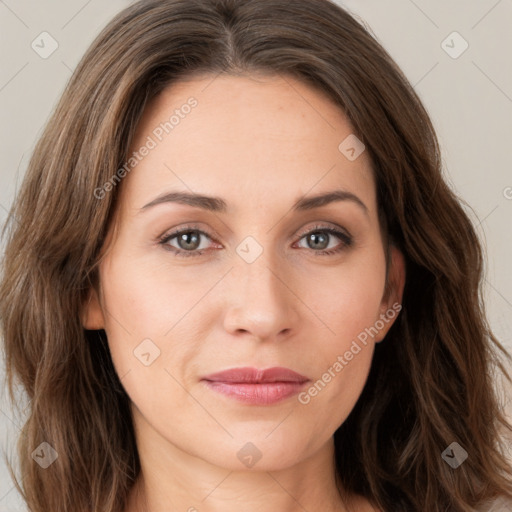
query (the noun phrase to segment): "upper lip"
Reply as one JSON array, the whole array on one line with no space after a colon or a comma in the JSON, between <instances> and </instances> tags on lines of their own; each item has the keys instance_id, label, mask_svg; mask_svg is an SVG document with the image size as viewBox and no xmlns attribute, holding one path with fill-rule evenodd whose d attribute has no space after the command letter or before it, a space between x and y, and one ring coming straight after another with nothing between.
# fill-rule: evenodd
<instances>
[{"instance_id":1,"label":"upper lip","mask_svg":"<svg viewBox=\"0 0 512 512\"><path fill-rule=\"evenodd\" d=\"M260 369L249 367L242 367L240 368L235 368L211 374L203 378L203 380L218 382L241 383L267 383L280 382L303 383L310 379L290 369L282 367L274 367L266 369Z\"/></svg>"}]
</instances>

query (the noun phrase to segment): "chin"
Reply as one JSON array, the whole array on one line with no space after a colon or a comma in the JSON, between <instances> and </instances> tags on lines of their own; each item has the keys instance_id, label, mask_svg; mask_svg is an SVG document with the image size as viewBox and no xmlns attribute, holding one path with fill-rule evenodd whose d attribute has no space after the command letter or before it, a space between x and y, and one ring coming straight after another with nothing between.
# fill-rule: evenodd
<instances>
[{"instance_id":1,"label":"chin","mask_svg":"<svg viewBox=\"0 0 512 512\"><path fill-rule=\"evenodd\" d=\"M250 471L278 471L286 469L296 464L301 460L308 457L310 452L315 452L319 447L301 439L295 439L284 430L280 434L277 434L278 427L275 432L269 435L270 430L246 431L245 435L238 434L231 438L222 440L210 438L214 448L205 446L197 455L204 460L214 465L219 466L231 471L238 471L246 469Z\"/></svg>"}]
</instances>

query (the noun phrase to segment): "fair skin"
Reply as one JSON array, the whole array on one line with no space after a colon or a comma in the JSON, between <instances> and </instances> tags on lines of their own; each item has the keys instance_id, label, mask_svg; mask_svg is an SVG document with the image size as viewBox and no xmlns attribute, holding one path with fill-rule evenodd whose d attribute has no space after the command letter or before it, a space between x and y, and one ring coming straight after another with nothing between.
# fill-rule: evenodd
<instances>
[{"instance_id":1,"label":"fair skin","mask_svg":"<svg viewBox=\"0 0 512 512\"><path fill-rule=\"evenodd\" d=\"M155 129L193 96L199 102L123 179L115 232L111 229L100 271L100 293L92 292L83 316L84 328L106 330L115 368L131 400L142 473L131 495L125 512L211 511L272 511L289 512L318 510L343 512L375 510L365 498L354 496L341 497L334 480L333 435L354 407L367 379L375 344L382 341L394 320L387 322L322 389L303 404L296 394L267 405L240 402L211 389L202 378L208 374L238 367L286 367L309 378L306 391L345 353L363 330L372 326L401 299L405 276L403 257L393 248L387 289L385 246L378 219L375 184L367 151L351 162L337 147L353 130L343 112L321 93L289 77L197 76L168 87L148 105L137 129L131 152L144 145ZM223 198L228 209L214 212L173 201L142 208L157 197L173 190ZM291 208L297 199L342 189L358 199L345 199L301 211ZM147 360L157 347L161 354L147 366L133 354L144 339ZM160 243L158 238L176 228L193 231L181 244L177 236ZM251 468L237 456L242 448L262 456ZM251 263L242 257L245 251L254 254L260 247L263 252ZM197 253L193 257L176 256L172 249ZM331 228L343 232L344 238L321 230ZM338 252L326 256L318 252L338 248ZM306 235L316 233L316 242Z\"/></svg>"}]
</instances>

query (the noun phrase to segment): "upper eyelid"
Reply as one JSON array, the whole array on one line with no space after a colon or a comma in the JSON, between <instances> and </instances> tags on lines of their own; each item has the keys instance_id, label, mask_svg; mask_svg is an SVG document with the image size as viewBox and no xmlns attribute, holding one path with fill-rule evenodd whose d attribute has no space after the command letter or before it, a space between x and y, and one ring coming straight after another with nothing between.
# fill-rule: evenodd
<instances>
[{"instance_id":1,"label":"upper eyelid","mask_svg":"<svg viewBox=\"0 0 512 512\"><path fill-rule=\"evenodd\" d=\"M326 221L317 221L316 225L301 230L294 236L298 236L301 239L308 234L317 231L340 231L340 234L345 234L348 238L353 238L351 233L343 227L331 224ZM172 239L173 239L182 233L191 231L195 231L209 238L213 241L219 243L216 239L214 235L211 234L206 230L197 226L191 225L189 226L185 225L185 226L168 231L158 238L158 242L167 242ZM318 225L322 222L326 222L326 225ZM340 237L335 233L331 233L329 234Z\"/></svg>"}]
</instances>

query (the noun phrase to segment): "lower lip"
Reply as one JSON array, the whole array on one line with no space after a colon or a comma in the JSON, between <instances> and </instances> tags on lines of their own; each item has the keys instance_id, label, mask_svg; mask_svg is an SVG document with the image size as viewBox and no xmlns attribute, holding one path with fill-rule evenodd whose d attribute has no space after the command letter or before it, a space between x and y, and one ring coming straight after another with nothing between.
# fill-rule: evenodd
<instances>
[{"instance_id":1,"label":"lower lip","mask_svg":"<svg viewBox=\"0 0 512 512\"><path fill-rule=\"evenodd\" d=\"M291 382L252 383L237 383L213 381L205 381L207 386L213 390L242 402L257 405L271 405L294 395L298 394L305 385L305 383Z\"/></svg>"}]
</instances>

